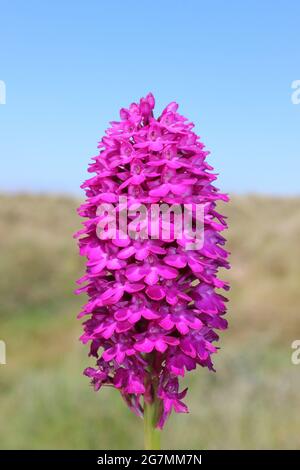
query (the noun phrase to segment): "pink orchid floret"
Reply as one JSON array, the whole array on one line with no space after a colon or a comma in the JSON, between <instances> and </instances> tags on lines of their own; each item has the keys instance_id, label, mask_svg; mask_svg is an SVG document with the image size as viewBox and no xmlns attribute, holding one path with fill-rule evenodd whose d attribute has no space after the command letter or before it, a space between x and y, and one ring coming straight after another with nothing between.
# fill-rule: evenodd
<instances>
[{"instance_id":1,"label":"pink orchid floret","mask_svg":"<svg viewBox=\"0 0 300 470\"><path fill-rule=\"evenodd\" d=\"M157 119L153 113L155 102L153 95L149 94L120 113L121 121L112 123L99 145L100 152L93 160L88 171L95 175L83 184L87 199L79 209L79 214L87 219L82 230L78 232L80 254L87 258L86 273L79 281L78 293L86 292L88 299L78 317L87 316L81 341L90 344L90 355L96 358L96 366L86 368L84 374L90 378L96 391L103 386L111 386L119 390L129 407L138 415L143 415L144 402L160 401L156 427L163 427L172 410L181 413L189 412L183 401L188 389L179 392L179 378L199 366L213 370L212 355L218 351L213 343L219 340L215 330L227 329L227 323L224 318L226 298L216 290L229 288L227 283L217 277L218 268L229 268L228 253L224 248L225 240L220 232L227 228L225 219L216 209L217 200L228 201L227 195L222 194L212 184L216 177L206 159L208 153L193 130L193 125L177 112L178 104L171 102ZM176 239L172 220L169 238L135 239L130 236L99 238L96 225L104 219L97 211L102 202L116 205L120 196L126 196L129 202L149 206L156 203L201 204L204 208L204 230L203 242L195 245L196 249L190 250L188 245L196 240L184 231L182 239ZM143 230L142 224L133 230Z\"/></svg>"}]
</instances>

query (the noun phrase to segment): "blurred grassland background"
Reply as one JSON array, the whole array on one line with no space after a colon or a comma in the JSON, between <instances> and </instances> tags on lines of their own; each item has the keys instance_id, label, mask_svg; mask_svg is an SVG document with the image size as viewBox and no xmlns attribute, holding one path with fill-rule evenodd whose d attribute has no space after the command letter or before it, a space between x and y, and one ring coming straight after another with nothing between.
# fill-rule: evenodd
<instances>
[{"instance_id":1,"label":"blurred grassland background","mask_svg":"<svg viewBox=\"0 0 300 470\"><path fill-rule=\"evenodd\" d=\"M79 228L80 222L75 210L80 201L69 197L25 194L9 195L1 194L0 199L0 306L0 338L7 343L7 365L0 365L0 449L43 449L120 449L143 448L142 421L131 414L116 391L107 388L95 394L82 372L83 368L94 363L87 356L88 348L78 342L82 324L75 317L86 298L73 296L75 279L83 273L83 260L78 257L76 242L72 240L72 233ZM172 415L163 435L163 447L171 449L286 448L300 448L300 367L291 364L291 341L300 338L300 199L250 196L232 196L231 204L223 209L229 217L230 228L226 234L231 255L232 270L222 275L232 283L228 316L230 328L221 337L219 353L215 357L216 374L200 368L184 380L189 386L187 401L191 413L187 415Z\"/></svg>"}]
</instances>

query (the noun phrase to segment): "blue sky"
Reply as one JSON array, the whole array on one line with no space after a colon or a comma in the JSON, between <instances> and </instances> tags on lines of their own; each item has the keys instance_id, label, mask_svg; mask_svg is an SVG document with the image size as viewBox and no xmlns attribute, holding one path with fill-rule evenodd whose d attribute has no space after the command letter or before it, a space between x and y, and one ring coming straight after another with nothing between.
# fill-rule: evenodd
<instances>
[{"instance_id":1,"label":"blue sky","mask_svg":"<svg viewBox=\"0 0 300 470\"><path fill-rule=\"evenodd\" d=\"M291 83L300 78L300 1L208 1L106 1L0 1L0 79L6 82L7 105L0 105L0 153L1 159L0 190L20 190L77 192L86 175L86 168L109 121L117 118L119 108L152 91L156 97L158 112L170 101L178 100L181 112L196 123L196 129L211 152L210 162L220 174L218 187L230 192L253 192L287 194L300 194L300 106L291 103Z\"/></svg>"}]
</instances>

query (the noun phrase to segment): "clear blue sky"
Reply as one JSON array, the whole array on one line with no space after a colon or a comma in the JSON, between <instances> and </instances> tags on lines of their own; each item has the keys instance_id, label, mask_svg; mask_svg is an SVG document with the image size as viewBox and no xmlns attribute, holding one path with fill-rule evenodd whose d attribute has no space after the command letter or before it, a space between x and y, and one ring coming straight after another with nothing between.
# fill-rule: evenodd
<instances>
[{"instance_id":1,"label":"clear blue sky","mask_svg":"<svg viewBox=\"0 0 300 470\"><path fill-rule=\"evenodd\" d=\"M289 194L300 193L300 106L291 103L291 82L300 78L300 4L299 0L207 1L196 0L108 1L0 1L0 79L5 81L7 89L7 105L0 105L0 154L1 158L0 189L77 192L86 175L86 168L109 121L117 118L119 108L152 91L156 97L159 111L170 101L178 100L181 111L193 121L204 142L211 151L210 162L220 174L218 186L227 191Z\"/></svg>"}]
</instances>

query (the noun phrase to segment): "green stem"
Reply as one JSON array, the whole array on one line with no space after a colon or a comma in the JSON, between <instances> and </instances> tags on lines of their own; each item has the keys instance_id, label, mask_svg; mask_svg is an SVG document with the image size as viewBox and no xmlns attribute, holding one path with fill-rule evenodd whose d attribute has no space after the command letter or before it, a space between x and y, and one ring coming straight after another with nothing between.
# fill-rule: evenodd
<instances>
[{"instance_id":1,"label":"green stem","mask_svg":"<svg viewBox=\"0 0 300 470\"><path fill-rule=\"evenodd\" d=\"M146 450L160 450L160 430L155 427L156 423L157 423L159 402L158 400L155 400L151 403L144 402L144 441Z\"/></svg>"}]
</instances>

